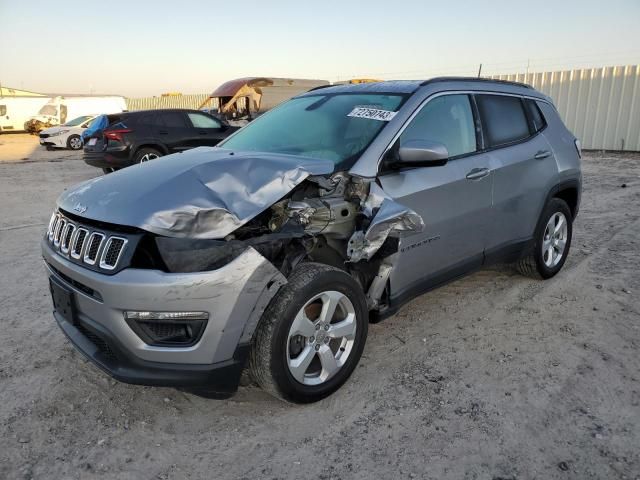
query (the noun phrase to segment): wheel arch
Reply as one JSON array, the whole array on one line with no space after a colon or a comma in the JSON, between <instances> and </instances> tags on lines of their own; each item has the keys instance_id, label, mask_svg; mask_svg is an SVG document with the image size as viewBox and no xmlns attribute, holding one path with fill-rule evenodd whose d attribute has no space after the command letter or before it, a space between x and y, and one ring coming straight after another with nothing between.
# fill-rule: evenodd
<instances>
[{"instance_id":1,"label":"wheel arch","mask_svg":"<svg viewBox=\"0 0 640 480\"><path fill-rule=\"evenodd\" d=\"M574 220L578 214L580 197L580 186L578 180L562 183L554 193L552 198L558 198L566 202L570 209Z\"/></svg>"},{"instance_id":2,"label":"wheel arch","mask_svg":"<svg viewBox=\"0 0 640 480\"><path fill-rule=\"evenodd\" d=\"M80 138L81 142L84 143L82 137L82 135L77 133L72 133L68 135L66 140L65 143L67 148L71 148L71 139L75 137L76 137Z\"/></svg>"},{"instance_id":3,"label":"wheel arch","mask_svg":"<svg viewBox=\"0 0 640 480\"><path fill-rule=\"evenodd\" d=\"M169 154L169 150L165 145L157 143L150 142L146 142L136 146L132 153L132 158L134 158L137 153L142 149L147 148L151 148L160 152L164 155Z\"/></svg>"},{"instance_id":4,"label":"wheel arch","mask_svg":"<svg viewBox=\"0 0 640 480\"><path fill-rule=\"evenodd\" d=\"M557 184L550 188L539 210L539 216L552 198L558 198L566 202L571 210L572 216L575 219L578 214L581 194L581 182L577 179L568 179L570 180L565 180Z\"/></svg>"},{"instance_id":5,"label":"wheel arch","mask_svg":"<svg viewBox=\"0 0 640 480\"><path fill-rule=\"evenodd\" d=\"M572 214L572 219L575 219L578 213L581 195L581 183L579 179L573 178L558 183L550 188L542 204L540 205L533 235L537 232L541 225L542 219L541 217L544 210L549 201L554 198L559 198L567 203ZM522 255L526 255L526 251Z\"/></svg>"}]
</instances>

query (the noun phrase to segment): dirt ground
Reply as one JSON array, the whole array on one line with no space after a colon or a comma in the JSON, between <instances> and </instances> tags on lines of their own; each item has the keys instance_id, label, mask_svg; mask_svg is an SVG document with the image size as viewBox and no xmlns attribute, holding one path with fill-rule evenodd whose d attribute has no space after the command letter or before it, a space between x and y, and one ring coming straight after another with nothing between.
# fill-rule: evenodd
<instances>
[{"instance_id":1,"label":"dirt ground","mask_svg":"<svg viewBox=\"0 0 640 480\"><path fill-rule=\"evenodd\" d=\"M80 153L65 149L57 149L50 151L39 145L39 138L37 135L4 133L0 135L0 162L21 162L50 161L57 162L65 159L80 158Z\"/></svg>"},{"instance_id":2,"label":"dirt ground","mask_svg":"<svg viewBox=\"0 0 640 480\"><path fill-rule=\"evenodd\" d=\"M362 362L346 385L331 397L311 406L284 405L249 384L228 400L209 400L169 389L131 386L114 382L76 353L54 323L39 243L57 196L67 186L98 174L75 155L64 152L48 161L0 163L0 456L0 478L75 479L295 479L302 478L335 479L640 479L640 156L588 156L584 160L584 192L570 256L561 274L545 283L521 277L508 265L484 270L414 300L391 319L371 326ZM7 144L1 136L0 157Z\"/></svg>"}]
</instances>

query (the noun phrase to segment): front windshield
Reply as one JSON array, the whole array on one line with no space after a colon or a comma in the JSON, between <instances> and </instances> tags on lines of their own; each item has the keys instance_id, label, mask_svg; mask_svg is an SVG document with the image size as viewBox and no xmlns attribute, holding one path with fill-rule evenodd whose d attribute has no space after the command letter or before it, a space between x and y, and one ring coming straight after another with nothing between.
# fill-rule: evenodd
<instances>
[{"instance_id":1,"label":"front windshield","mask_svg":"<svg viewBox=\"0 0 640 480\"><path fill-rule=\"evenodd\" d=\"M69 121L63 125L66 126L70 126L68 127L78 126L84 123L91 118L93 117L89 116L81 116Z\"/></svg>"},{"instance_id":2,"label":"front windshield","mask_svg":"<svg viewBox=\"0 0 640 480\"><path fill-rule=\"evenodd\" d=\"M44 105L40 110L39 112L41 115L56 116L57 116L57 109L55 105Z\"/></svg>"},{"instance_id":3,"label":"front windshield","mask_svg":"<svg viewBox=\"0 0 640 480\"><path fill-rule=\"evenodd\" d=\"M403 95L391 94L324 94L320 94L295 98L281 105L250 123L219 146L240 151L256 151L274 153L293 154L329 160L342 167L349 167L368 146L391 118L405 99Z\"/></svg>"}]
</instances>

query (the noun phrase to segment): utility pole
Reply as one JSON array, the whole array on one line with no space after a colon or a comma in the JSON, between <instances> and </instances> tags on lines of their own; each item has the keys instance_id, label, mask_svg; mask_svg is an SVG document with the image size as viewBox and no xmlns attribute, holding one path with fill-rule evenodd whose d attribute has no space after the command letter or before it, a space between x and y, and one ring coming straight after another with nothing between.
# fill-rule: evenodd
<instances>
[{"instance_id":1,"label":"utility pole","mask_svg":"<svg viewBox=\"0 0 640 480\"><path fill-rule=\"evenodd\" d=\"M480 78L482 70L482 63L480 63L477 77Z\"/></svg>"}]
</instances>

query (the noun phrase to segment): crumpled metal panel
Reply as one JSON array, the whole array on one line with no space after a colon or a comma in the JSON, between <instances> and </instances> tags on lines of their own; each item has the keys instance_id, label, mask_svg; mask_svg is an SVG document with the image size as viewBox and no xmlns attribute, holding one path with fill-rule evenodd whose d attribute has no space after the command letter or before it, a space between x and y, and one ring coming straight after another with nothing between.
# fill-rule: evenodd
<instances>
[{"instance_id":1,"label":"crumpled metal panel","mask_svg":"<svg viewBox=\"0 0 640 480\"><path fill-rule=\"evenodd\" d=\"M365 215L373 217L366 231L356 231L349 240L348 254L351 261L356 262L369 259L378 251L390 234L397 232L421 232L424 228L424 221L415 211L396 202L388 196L376 183L372 181L369 194L364 203L363 208Z\"/></svg>"},{"instance_id":2,"label":"crumpled metal panel","mask_svg":"<svg viewBox=\"0 0 640 480\"><path fill-rule=\"evenodd\" d=\"M233 152L220 148L202 147L182 153L167 156L82 183L69 189L58 198L58 207L77 215L103 222L135 227L164 236L215 239L223 238L265 210L292 190L310 175L330 174L335 168L332 161L283 155L248 152Z\"/></svg>"}]
</instances>

